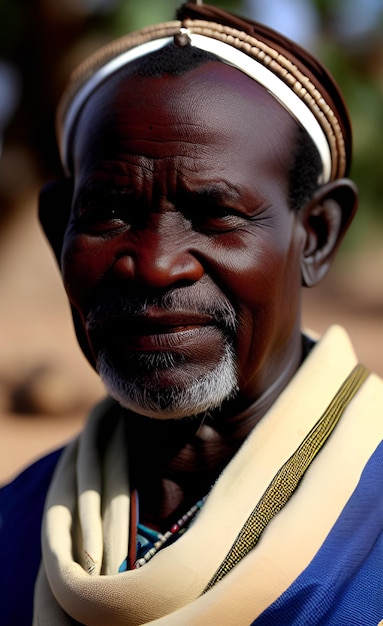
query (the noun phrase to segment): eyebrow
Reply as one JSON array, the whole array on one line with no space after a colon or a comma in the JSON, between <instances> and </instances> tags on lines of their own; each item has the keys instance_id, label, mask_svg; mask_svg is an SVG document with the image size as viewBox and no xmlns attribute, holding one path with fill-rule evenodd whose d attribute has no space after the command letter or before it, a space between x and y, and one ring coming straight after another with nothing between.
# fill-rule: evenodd
<instances>
[{"instance_id":1,"label":"eyebrow","mask_svg":"<svg viewBox=\"0 0 383 626\"><path fill-rule=\"evenodd\" d=\"M220 181L217 183L209 184L192 189L188 189L182 190L177 194L176 203L183 205L184 209L188 211L198 209L203 211L206 206L207 210L211 204L225 208L230 208L239 213L253 218L269 206L269 202L260 194L247 188L229 184L225 181ZM198 203L198 207L194 206Z\"/></svg>"},{"instance_id":2,"label":"eyebrow","mask_svg":"<svg viewBox=\"0 0 383 626\"><path fill-rule=\"evenodd\" d=\"M99 199L122 198L128 198L133 196L133 190L123 187L109 186L105 184L93 184L93 185L84 187L83 189L79 191L78 197L76 199L76 203L80 202L84 199Z\"/></svg>"},{"instance_id":3,"label":"eyebrow","mask_svg":"<svg viewBox=\"0 0 383 626\"><path fill-rule=\"evenodd\" d=\"M193 201L197 200L202 203L213 202L211 201L218 203L224 201L222 200L232 203L237 202L243 195L238 188L223 181L222 182L206 185L199 186L194 189L182 189L176 194L180 199L188 201L193 200Z\"/></svg>"},{"instance_id":4,"label":"eyebrow","mask_svg":"<svg viewBox=\"0 0 383 626\"><path fill-rule=\"evenodd\" d=\"M173 194L169 194L167 198L174 206L182 210L182 206L185 210L196 209L196 203L200 210L207 208L213 204L229 206L240 209L241 201L246 195L246 189L241 189L224 181L219 181L209 184L201 185L191 188L181 183L178 188ZM125 200L134 199L137 206L146 204L140 193L132 188L126 187L119 187L105 183L94 182L80 191L75 201L77 205L88 202L105 202L113 200ZM246 211L246 205L241 208Z\"/></svg>"}]
</instances>

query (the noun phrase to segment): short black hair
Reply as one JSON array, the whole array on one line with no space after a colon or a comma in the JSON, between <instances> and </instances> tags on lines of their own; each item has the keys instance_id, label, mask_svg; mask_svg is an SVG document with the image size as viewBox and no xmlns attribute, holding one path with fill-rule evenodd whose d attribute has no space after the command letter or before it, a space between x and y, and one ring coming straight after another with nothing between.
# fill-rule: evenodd
<instances>
[{"instance_id":1,"label":"short black hair","mask_svg":"<svg viewBox=\"0 0 383 626\"><path fill-rule=\"evenodd\" d=\"M308 201L318 187L318 182L322 169L321 159L318 151L314 143L308 133L298 123L294 138L294 145L289 174L289 205L292 210L299 211Z\"/></svg>"},{"instance_id":2,"label":"short black hair","mask_svg":"<svg viewBox=\"0 0 383 626\"><path fill-rule=\"evenodd\" d=\"M153 78L160 77L166 74L173 76L181 76L209 61L222 61L215 55L190 45L179 46L172 43L163 47L157 51L141 58L131 64L127 69L135 75Z\"/></svg>"}]
</instances>

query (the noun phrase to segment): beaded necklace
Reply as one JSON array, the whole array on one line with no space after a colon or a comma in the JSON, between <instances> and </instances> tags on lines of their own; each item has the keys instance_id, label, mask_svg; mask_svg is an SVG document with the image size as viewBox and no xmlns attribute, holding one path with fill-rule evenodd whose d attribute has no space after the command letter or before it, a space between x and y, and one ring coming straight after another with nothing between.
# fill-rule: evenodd
<instances>
[{"instance_id":1,"label":"beaded necklace","mask_svg":"<svg viewBox=\"0 0 383 626\"><path fill-rule=\"evenodd\" d=\"M164 533L159 532L148 527L142 524L137 520L136 525L136 559L132 569L138 569L144 565L166 545L169 545L179 538L188 528L205 502L207 495L194 504L179 520L173 524L169 530ZM128 567L128 556L119 567L119 572L127 571Z\"/></svg>"}]
</instances>

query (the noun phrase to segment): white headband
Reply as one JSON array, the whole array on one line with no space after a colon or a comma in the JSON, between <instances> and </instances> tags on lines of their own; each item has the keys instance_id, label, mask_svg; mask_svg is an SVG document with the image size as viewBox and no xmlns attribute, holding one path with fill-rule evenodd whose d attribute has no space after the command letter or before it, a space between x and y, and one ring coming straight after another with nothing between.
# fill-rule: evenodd
<instances>
[{"instance_id":1,"label":"white headband","mask_svg":"<svg viewBox=\"0 0 383 626\"><path fill-rule=\"evenodd\" d=\"M271 94L275 97L278 101L307 132L318 150L322 164L322 174L318 183L325 183L329 181L331 176L331 153L325 132L310 109L296 93L272 71L258 61L230 45L207 36L191 33L183 27L180 32L188 37L192 46L213 54L221 60L243 72L260 84ZM82 107L90 96L103 81L124 66L133 61L158 50L174 41L174 37L162 37L139 45L120 54L95 71L86 82L82 85L73 98L67 110L63 124L60 130L59 143L61 158L64 167L68 169L68 154L71 131Z\"/></svg>"}]
</instances>

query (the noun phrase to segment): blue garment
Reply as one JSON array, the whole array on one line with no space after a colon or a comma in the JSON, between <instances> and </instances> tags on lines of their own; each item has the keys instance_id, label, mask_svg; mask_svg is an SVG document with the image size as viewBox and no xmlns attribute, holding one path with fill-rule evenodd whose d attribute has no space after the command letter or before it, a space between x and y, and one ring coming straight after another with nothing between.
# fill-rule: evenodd
<instances>
[{"instance_id":1,"label":"blue garment","mask_svg":"<svg viewBox=\"0 0 383 626\"><path fill-rule=\"evenodd\" d=\"M44 503L53 472L61 452L57 450L33 464L24 471L13 481L0 489L0 622L2 626L31 626L32 620L34 586L41 558L40 529Z\"/></svg>"},{"instance_id":2,"label":"blue garment","mask_svg":"<svg viewBox=\"0 0 383 626\"><path fill-rule=\"evenodd\" d=\"M286 591L253 622L253 626L377 626L383 615L383 442L368 462L358 485L324 543L310 564ZM58 450L30 467L11 483L0 490L0 579L1 599L0 620L1 626L30 626L32 621L33 588L40 561L40 525L45 496L55 467L61 451ZM16 589L15 580L21 584Z\"/></svg>"},{"instance_id":3,"label":"blue garment","mask_svg":"<svg viewBox=\"0 0 383 626\"><path fill-rule=\"evenodd\" d=\"M381 443L367 464L357 487L322 546L310 564L287 590L253 622L253 626L272 626L276 625L291 626L377 626L383 618L383 443Z\"/></svg>"}]
</instances>

